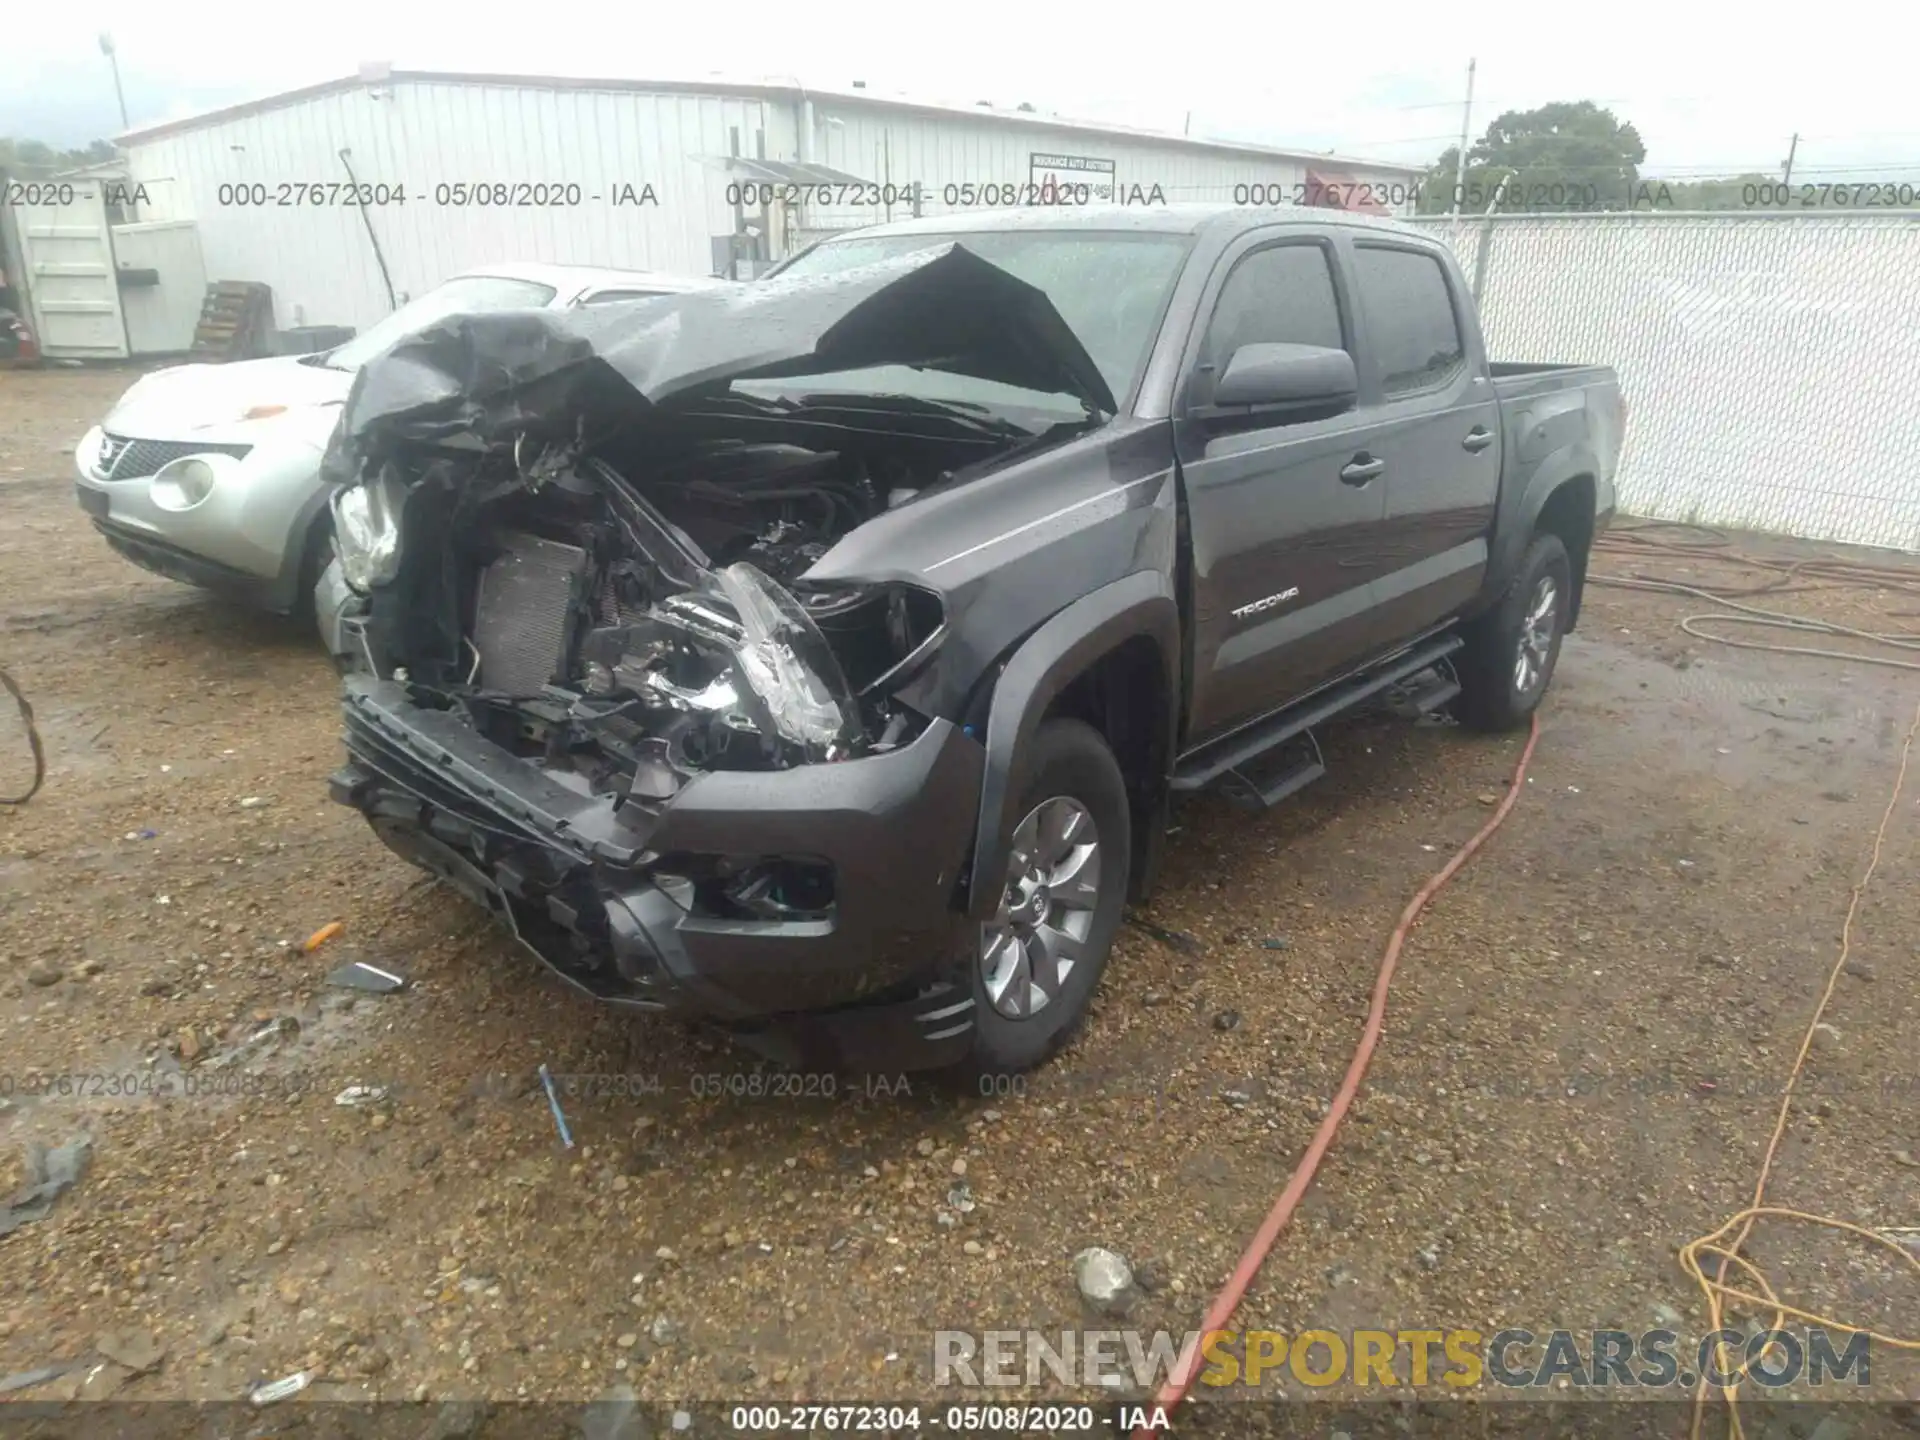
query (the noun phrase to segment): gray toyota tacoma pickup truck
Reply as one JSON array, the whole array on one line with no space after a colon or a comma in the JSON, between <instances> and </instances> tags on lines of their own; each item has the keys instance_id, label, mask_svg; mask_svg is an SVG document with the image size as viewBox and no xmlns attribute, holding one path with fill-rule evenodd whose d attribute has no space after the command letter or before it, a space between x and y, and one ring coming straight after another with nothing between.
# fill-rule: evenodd
<instances>
[{"instance_id":1,"label":"gray toyota tacoma pickup truck","mask_svg":"<svg viewBox=\"0 0 1920 1440\"><path fill-rule=\"evenodd\" d=\"M1383 696L1490 731L1527 723L1577 616L1592 537L1611 518L1625 407L1611 369L1491 364L1456 260L1414 228L1316 210L1133 209L999 212L888 225L819 242L757 284L574 312L506 312L449 318L403 341L358 376L327 457L344 583L320 604L343 668L346 762L330 782L395 851L483 904L553 971L600 1000L710 1021L784 1063L1014 1072L1043 1062L1084 1017L1127 905L1150 891L1174 795L1215 787L1251 809L1273 804L1322 772L1316 726Z\"/></svg>"}]
</instances>

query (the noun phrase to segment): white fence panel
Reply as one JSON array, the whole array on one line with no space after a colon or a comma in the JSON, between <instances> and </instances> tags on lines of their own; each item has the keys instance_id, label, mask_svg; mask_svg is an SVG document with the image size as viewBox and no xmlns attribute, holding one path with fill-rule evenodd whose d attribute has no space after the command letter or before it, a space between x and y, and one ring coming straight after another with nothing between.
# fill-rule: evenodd
<instances>
[{"instance_id":1,"label":"white fence panel","mask_svg":"<svg viewBox=\"0 0 1920 1440\"><path fill-rule=\"evenodd\" d=\"M1631 414L1618 477L1622 507L1634 514L1920 552L1920 212L1686 215L1642 213L1423 222L1454 244L1471 278L1479 245L1488 245L1481 310L1491 354L1502 360L1612 364L1620 371Z\"/></svg>"}]
</instances>

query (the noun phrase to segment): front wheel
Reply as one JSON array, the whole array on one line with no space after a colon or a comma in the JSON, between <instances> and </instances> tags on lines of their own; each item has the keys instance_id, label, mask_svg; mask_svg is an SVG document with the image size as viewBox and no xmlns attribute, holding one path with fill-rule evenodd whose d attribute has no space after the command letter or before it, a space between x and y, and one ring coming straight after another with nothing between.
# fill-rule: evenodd
<instances>
[{"instance_id":1,"label":"front wheel","mask_svg":"<svg viewBox=\"0 0 1920 1440\"><path fill-rule=\"evenodd\" d=\"M1016 804L1006 874L988 882L1002 887L995 916L980 926L970 963L974 1005L974 1043L962 1068L982 1077L1028 1071L1058 1052L1084 1020L1122 918L1130 859L1130 816L1123 776L1110 749L1098 731L1078 720L1058 719L1043 724L1034 739L1032 779Z\"/></svg>"},{"instance_id":2,"label":"front wheel","mask_svg":"<svg viewBox=\"0 0 1920 1440\"><path fill-rule=\"evenodd\" d=\"M1553 534L1537 535L1523 556L1515 580L1498 605L1468 624L1456 665L1461 691L1454 703L1454 715L1469 729L1491 732L1510 731L1526 724L1543 698L1553 674L1570 610L1572 594L1571 564L1563 542Z\"/></svg>"}]
</instances>

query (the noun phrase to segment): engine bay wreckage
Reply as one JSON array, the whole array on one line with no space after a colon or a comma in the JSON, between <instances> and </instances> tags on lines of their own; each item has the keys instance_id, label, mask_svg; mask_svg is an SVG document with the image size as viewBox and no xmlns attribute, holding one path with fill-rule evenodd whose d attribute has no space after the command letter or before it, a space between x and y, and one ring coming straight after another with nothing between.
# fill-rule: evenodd
<instances>
[{"instance_id":1,"label":"engine bay wreckage","mask_svg":"<svg viewBox=\"0 0 1920 1440\"><path fill-rule=\"evenodd\" d=\"M764 282L622 305L454 316L403 340L358 375L327 457L342 574L362 600L345 687L348 761L332 785L396 851L484 904L553 969L602 1000L700 1013L748 1034L779 1014L881 1006L909 1044L966 1028L931 967L964 933L955 898L980 803L981 746L966 724L964 687L931 680L950 635L947 595L918 568L875 556L858 579L810 575L847 537L879 518L1105 423L1117 406L1100 371L1042 292L952 243L826 277ZM1082 415L1036 428L963 403L786 383L757 394L735 382L845 375L879 367L936 370L1038 392Z\"/></svg>"}]
</instances>

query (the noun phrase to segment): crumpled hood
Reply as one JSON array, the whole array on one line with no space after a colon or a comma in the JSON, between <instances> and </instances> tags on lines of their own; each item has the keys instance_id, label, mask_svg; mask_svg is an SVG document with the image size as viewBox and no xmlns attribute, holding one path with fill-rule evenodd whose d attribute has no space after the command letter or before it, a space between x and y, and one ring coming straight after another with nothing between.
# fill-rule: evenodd
<instances>
[{"instance_id":1,"label":"crumpled hood","mask_svg":"<svg viewBox=\"0 0 1920 1440\"><path fill-rule=\"evenodd\" d=\"M345 372L300 363L298 357L272 357L257 360L219 364L188 364L155 371L133 384L102 423L110 433L137 438L171 440L217 439L215 432L239 425L244 414L254 406L281 405L291 410L343 402L354 377Z\"/></svg>"},{"instance_id":2,"label":"crumpled hood","mask_svg":"<svg viewBox=\"0 0 1920 1440\"><path fill-rule=\"evenodd\" d=\"M521 429L568 435L633 418L636 408L723 390L734 380L832 372L888 364L926 366L1046 392L1069 393L1110 414L1118 407L1100 371L1043 292L954 243L829 276L766 280L626 305L482 313L450 317L406 338L365 366L355 380L337 437L349 465L391 440L435 441L469 433L487 442Z\"/></svg>"}]
</instances>

